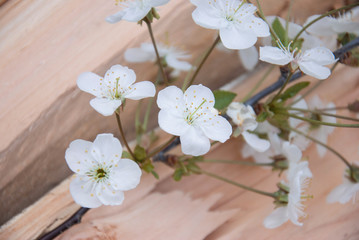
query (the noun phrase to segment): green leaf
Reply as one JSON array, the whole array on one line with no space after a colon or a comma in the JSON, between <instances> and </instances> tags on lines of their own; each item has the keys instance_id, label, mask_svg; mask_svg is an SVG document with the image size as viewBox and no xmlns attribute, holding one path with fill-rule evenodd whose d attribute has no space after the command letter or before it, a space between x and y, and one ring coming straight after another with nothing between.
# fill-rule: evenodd
<instances>
[{"instance_id":1,"label":"green leaf","mask_svg":"<svg viewBox=\"0 0 359 240\"><path fill-rule=\"evenodd\" d=\"M351 33L342 33L338 35L337 41L343 45L345 45L353 40L357 37L355 34Z\"/></svg>"},{"instance_id":2,"label":"green leaf","mask_svg":"<svg viewBox=\"0 0 359 240\"><path fill-rule=\"evenodd\" d=\"M151 172L153 176L157 179L159 179L159 177L158 173L153 170Z\"/></svg>"},{"instance_id":3,"label":"green leaf","mask_svg":"<svg viewBox=\"0 0 359 240\"><path fill-rule=\"evenodd\" d=\"M180 181L182 177L184 172L183 173L183 169L176 169L172 176L175 181Z\"/></svg>"},{"instance_id":4,"label":"green leaf","mask_svg":"<svg viewBox=\"0 0 359 240\"><path fill-rule=\"evenodd\" d=\"M142 147L140 145L136 145L136 146L134 150L134 154L136 158L136 160L139 160L137 161L142 162L146 159L147 155L146 150Z\"/></svg>"},{"instance_id":5,"label":"green leaf","mask_svg":"<svg viewBox=\"0 0 359 240\"><path fill-rule=\"evenodd\" d=\"M146 163L142 164L142 168L145 172L149 173L153 173L152 172L154 169L154 167L152 163L150 162L152 161L147 161Z\"/></svg>"},{"instance_id":6,"label":"green leaf","mask_svg":"<svg viewBox=\"0 0 359 240\"><path fill-rule=\"evenodd\" d=\"M286 101L288 99L293 97L298 94L301 90L307 87L310 83L310 82L305 81L307 82L300 82L290 87L283 92L278 98L282 100L282 101Z\"/></svg>"},{"instance_id":7,"label":"green leaf","mask_svg":"<svg viewBox=\"0 0 359 240\"><path fill-rule=\"evenodd\" d=\"M121 158L124 158L134 160L130 153L126 151L123 151L122 154Z\"/></svg>"},{"instance_id":8,"label":"green leaf","mask_svg":"<svg viewBox=\"0 0 359 240\"><path fill-rule=\"evenodd\" d=\"M220 90L215 90L217 91L213 91L215 99L215 103L214 108L215 108L220 111L221 110L222 110L229 106L229 105L233 100L236 96L237 94L232 92Z\"/></svg>"},{"instance_id":9,"label":"green leaf","mask_svg":"<svg viewBox=\"0 0 359 240\"><path fill-rule=\"evenodd\" d=\"M277 17L276 17L272 24L272 28L275 33L276 33L282 44L286 47L287 47L288 43L287 32L286 34L285 26L284 28Z\"/></svg>"},{"instance_id":10,"label":"green leaf","mask_svg":"<svg viewBox=\"0 0 359 240\"><path fill-rule=\"evenodd\" d=\"M257 116L256 121L259 122L264 122L267 118L269 116L268 112L262 112Z\"/></svg>"}]
</instances>

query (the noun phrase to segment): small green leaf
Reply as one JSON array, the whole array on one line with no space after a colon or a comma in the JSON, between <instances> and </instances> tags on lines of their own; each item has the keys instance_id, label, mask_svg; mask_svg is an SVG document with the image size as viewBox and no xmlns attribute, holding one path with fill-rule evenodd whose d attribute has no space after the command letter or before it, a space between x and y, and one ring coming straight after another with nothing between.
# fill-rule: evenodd
<instances>
[{"instance_id":1,"label":"small green leaf","mask_svg":"<svg viewBox=\"0 0 359 240\"><path fill-rule=\"evenodd\" d=\"M283 92L278 98L282 100L283 102L290 98L294 97L296 95L303 89L307 87L310 83L308 82L300 82L290 87Z\"/></svg>"},{"instance_id":2,"label":"small green leaf","mask_svg":"<svg viewBox=\"0 0 359 240\"><path fill-rule=\"evenodd\" d=\"M139 162L143 162L146 159L147 155L147 154L144 148L139 145L136 145L135 149L134 150L134 154L136 158Z\"/></svg>"},{"instance_id":3,"label":"small green leaf","mask_svg":"<svg viewBox=\"0 0 359 240\"><path fill-rule=\"evenodd\" d=\"M154 167L152 163L150 162L152 161L147 161L146 163L142 164L142 168L145 172L149 173L153 173L152 172L154 169Z\"/></svg>"},{"instance_id":4,"label":"small green leaf","mask_svg":"<svg viewBox=\"0 0 359 240\"><path fill-rule=\"evenodd\" d=\"M183 173L183 169L176 169L172 176L175 181L180 181L182 177L184 172Z\"/></svg>"},{"instance_id":5,"label":"small green leaf","mask_svg":"<svg viewBox=\"0 0 359 240\"><path fill-rule=\"evenodd\" d=\"M121 158L129 159L134 160L130 153L126 151L123 151L122 154Z\"/></svg>"},{"instance_id":6,"label":"small green leaf","mask_svg":"<svg viewBox=\"0 0 359 240\"><path fill-rule=\"evenodd\" d=\"M269 115L268 112L262 112L257 116L256 121L259 122L263 122L267 119Z\"/></svg>"},{"instance_id":7,"label":"small green leaf","mask_svg":"<svg viewBox=\"0 0 359 240\"><path fill-rule=\"evenodd\" d=\"M287 32L286 34L285 26L284 28L277 17L276 17L272 24L272 28L277 35L281 42L286 48L288 44Z\"/></svg>"},{"instance_id":8,"label":"small green leaf","mask_svg":"<svg viewBox=\"0 0 359 240\"><path fill-rule=\"evenodd\" d=\"M229 106L229 105L233 100L236 96L237 94L232 92L220 90L215 90L217 91L213 91L215 99L215 103L214 108L215 108L220 111L221 110L222 110Z\"/></svg>"},{"instance_id":9,"label":"small green leaf","mask_svg":"<svg viewBox=\"0 0 359 240\"><path fill-rule=\"evenodd\" d=\"M159 179L159 177L158 173L153 170L151 172L153 176L157 179Z\"/></svg>"}]
</instances>

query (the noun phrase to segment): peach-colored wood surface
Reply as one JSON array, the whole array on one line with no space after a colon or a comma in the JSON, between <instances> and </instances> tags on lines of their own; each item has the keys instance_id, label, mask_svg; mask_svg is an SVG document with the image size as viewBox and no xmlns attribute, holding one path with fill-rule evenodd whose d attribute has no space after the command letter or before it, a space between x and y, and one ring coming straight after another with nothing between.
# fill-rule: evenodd
<instances>
[{"instance_id":1,"label":"peach-colored wood surface","mask_svg":"<svg viewBox=\"0 0 359 240\"><path fill-rule=\"evenodd\" d=\"M309 164L314 176L307 193L313 194L314 198L306 202L307 218L303 219L304 226L300 227L287 223L274 230L265 229L262 225L262 221L273 209L272 200L238 188L208 177L199 175L187 177L177 183L170 177L174 170L158 162L156 166L161 180L156 180L150 175L144 175L138 188L125 193L125 200L123 205L116 207L102 207L92 210L85 215L81 224L75 226L61 235L58 239L235 239L312 239L359 239L359 205L350 203L345 205L337 204L326 204L325 197L333 188L341 183L345 166L332 154L328 152L322 159L318 157L315 146L313 145L302 155L309 158ZM31 239L56 226L67 216L71 215L76 207L72 200L68 190L69 178L1 229L0 239ZM276 191L275 184L281 179L275 171L256 167L208 163L200 165L205 169L239 182L267 191ZM332 78L323 82L318 91L319 96L325 101L331 100L341 107L359 96L359 69L339 67L334 73ZM359 156L358 146L359 136L356 129L336 129L329 139L329 144L338 150L351 161L356 161ZM206 156L211 159L244 160L241 156L242 139L233 139L224 144L218 145ZM262 69L259 73L255 74L236 87L231 88L238 93L238 100L249 86L253 86L266 69ZM274 80L279 74L274 71L269 78ZM304 77L303 80L317 81L309 77Z\"/></svg>"}]
</instances>

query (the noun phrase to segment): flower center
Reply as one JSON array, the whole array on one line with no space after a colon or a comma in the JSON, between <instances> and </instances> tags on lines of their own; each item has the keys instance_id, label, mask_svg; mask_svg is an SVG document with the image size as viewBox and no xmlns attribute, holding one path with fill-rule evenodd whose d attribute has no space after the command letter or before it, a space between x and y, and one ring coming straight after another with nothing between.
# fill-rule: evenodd
<instances>
[{"instance_id":1,"label":"flower center","mask_svg":"<svg viewBox=\"0 0 359 240\"><path fill-rule=\"evenodd\" d=\"M196 119L201 115L196 112L200 111L198 110L201 109L202 105L207 101L205 100L203 100L201 104L197 107L195 108L193 112L188 115L187 114L186 121L187 123L191 125L192 124L193 124ZM194 115L197 113L197 115L197 116ZM188 109L187 110L188 112Z\"/></svg>"},{"instance_id":2,"label":"flower center","mask_svg":"<svg viewBox=\"0 0 359 240\"><path fill-rule=\"evenodd\" d=\"M106 175L107 174L105 170L101 168L97 169L96 173L96 177L99 179L104 178Z\"/></svg>"},{"instance_id":3,"label":"flower center","mask_svg":"<svg viewBox=\"0 0 359 240\"><path fill-rule=\"evenodd\" d=\"M94 168L86 173L86 175L94 180L94 181L99 182L107 180L109 178L109 174L111 170L112 166L103 166L102 164L98 164L100 165L94 166Z\"/></svg>"},{"instance_id":4,"label":"flower center","mask_svg":"<svg viewBox=\"0 0 359 240\"><path fill-rule=\"evenodd\" d=\"M322 121L322 118L320 114L316 113L311 113L310 118L311 119L317 121ZM311 122L310 124L310 128L313 129L318 129L320 126L320 124Z\"/></svg>"}]
</instances>

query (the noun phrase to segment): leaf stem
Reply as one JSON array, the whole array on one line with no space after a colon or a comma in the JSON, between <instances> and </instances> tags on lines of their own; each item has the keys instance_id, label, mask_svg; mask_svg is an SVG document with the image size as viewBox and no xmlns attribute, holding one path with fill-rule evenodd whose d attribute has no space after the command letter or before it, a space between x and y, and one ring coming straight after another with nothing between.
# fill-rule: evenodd
<instances>
[{"instance_id":1,"label":"leaf stem","mask_svg":"<svg viewBox=\"0 0 359 240\"><path fill-rule=\"evenodd\" d=\"M290 107L286 107L285 109L290 110L302 112L307 112L315 114L323 115L332 117L344 119L348 120L355 121L359 122L359 119L353 118L348 117L334 114L327 113L322 111L317 110L319 109L314 110L304 109Z\"/></svg>"},{"instance_id":2,"label":"leaf stem","mask_svg":"<svg viewBox=\"0 0 359 240\"><path fill-rule=\"evenodd\" d=\"M154 37L152 28L150 20L146 17L144 20L148 28L149 33L153 44L156 55L157 61L159 67L165 84L168 85L169 83L168 78L167 80L167 75L165 73L163 66L161 62L161 58L160 58L156 42Z\"/></svg>"},{"instance_id":3,"label":"leaf stem","mask_svg":"<svg viewBox=\"0 0 359 240\"><path fill-rule=\"evenodd\" d=\"M278 92L274 97L272 100L272 102L278 98L285 88L287 84L288 84L293 75L293 72L290 72L287 77L285 81Z\"/></svg>"},{"instance_id":4,"label":"leaf stem","mask_svg":"<svg viewBox=\"0 0 359 240\"><path fill-rule=\"evenodd\" d=\"M204 159L201 161L198 162L211 163L229 164L234 164L250 166L273 166L273 164L271 163L260 163L245 161L238 161L226 160L208 159Z\"/></svg>"},{"instance_id":5,"label":"leaf stem","mask_svg":"<svg viewBox=\"0 0 359 240\"><path fill-rule=\"evenodd\" d=\"M130 154L133 158L135 160L136 158L134 154L129 146L124 133L121 122L120 115L117 111L116 109L116 117L118 125L120 132L121 135L125 145Z\"/></svg>"},{"instance_id":6,"label":"leaf stem","mask_svg":"<svg viewBox=\"0 0 359 240\"><path fill-rule=\"evenodd\" d=\"M172 138L167 141L167 142L162 145L158 147L153 151L148 154L148 158L150 158L154 156L160 152L172 143L177 137L178 136L173 136Z\"/></svg>"},{"instance_id":7,"label":"leaf stem","mask_svg":"<svg viewBox=\"0 0 359 240\"><path fill-rule=\"evenodd\" d=\"M210 172L205 171L200 169L199 171L198 169L198 173L201 173L216 179L222 181L249 191L260 194L266 196L271 197L276 199L276 196L272 193L263 191L238 183L231 180L215 174Z\"/></svg>"}]
</instances>

